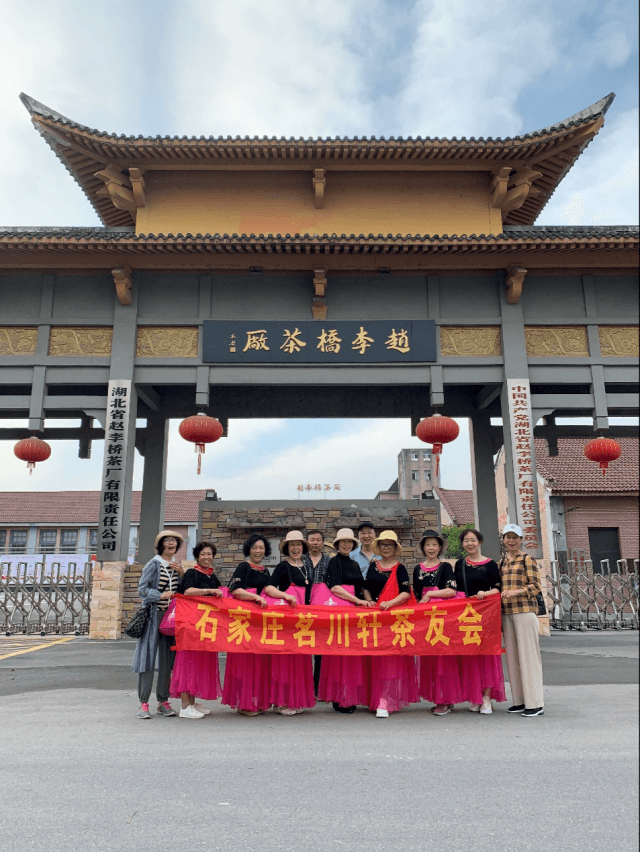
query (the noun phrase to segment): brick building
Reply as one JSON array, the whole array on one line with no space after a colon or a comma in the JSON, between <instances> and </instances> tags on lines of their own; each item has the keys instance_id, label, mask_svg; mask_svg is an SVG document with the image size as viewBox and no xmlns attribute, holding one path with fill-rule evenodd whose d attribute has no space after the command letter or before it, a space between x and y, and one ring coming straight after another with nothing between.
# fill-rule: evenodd
<instances>
[{"instance_id":1,"label":"brick building","mask_svg":"<svg viewBox=\"0 0 640 852\"><path fill-rule=\"evenodd\" d=\"M96 550L100 491L70 491L66 492L6 492L0 494L0 560L15 561L28 555L58 554L62 555L77 554L91 555ZM187 549L193 546L197 533L198 505L206 497L203 490L166 491L165 524L184 536L185 542L178 555L183 559L187 557ZM133 491L129 551L130 562L136 559L140 518L141 491ZM145 561L152 556L142 553L140 559Z\"/></svg>"},{"instance_id":2,"label":"brick building","mask_svg":"<svg viewBox=\"0 0 640 852\"><path fill-rule=\"evenodd\" d=\"M586 459L584 455L584 439L558 439L558 456L548 456L543 440L536 439L538 478L538 492L545 559L557 559L562 566L570 558L581 564L591 558L595 569L599 570L601 560L608 559L613 570L617 559L637 559L639 554L638 539L639 531L638 508L639 483L638 468L638 438L621 438L622 456L610 464L605 477L597 464ZM504 466L504 454L500 452L496 466L496 485L500 525L508 522Z\"/></svg>"}]
</instances>

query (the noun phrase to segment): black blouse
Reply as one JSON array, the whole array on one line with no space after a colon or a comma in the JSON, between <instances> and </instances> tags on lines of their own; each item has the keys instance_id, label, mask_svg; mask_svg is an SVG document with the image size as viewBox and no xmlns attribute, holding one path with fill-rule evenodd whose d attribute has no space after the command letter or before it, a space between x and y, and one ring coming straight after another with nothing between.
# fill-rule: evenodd
<instances>
[{"instance_id":1,"label":"black blouse","mask_svg":"<svg viewBox=\"0 0 640 852\"><path fill-rule=\"evenodd\" d=\"M305 588L305 604L309 604L311 595L312 584L309 569L305 564L302 569L289 563L289 562L283 559L275 568L271 580L271 584L276 587L279 591L284 592L292 585Z\"/></svg>"},{"instance_id":2,"label":"black blouse","mask_svg":"<svg viewBox=\"0 0 640 852\"><path fill-rule=\"evenodd\" d=\"M420 602L424 593L425 589L436 587L441 590L448 589L456 590L456 582L453 567L447 562L437 564L432 570L426 571L421 564L415 567L413 571L413 587L415 596L418 602Z\"/></svg>"},{"instance_id":3,"label":"black blouse","mask_svg":"<svg viewBox=\"0 0 640 852\"><path fill-rule=\"evenodd\" d=\"M465 586L463 580L463 565L465 565L464 571L466 580L467 592L470 597L475 595L480 591L489 591L495 588L501 590L501 579L499 567L495 561L491 560L483 564L475 564L467 562L462 558L455 563L455 576L458 590L465 593Z\"/></svg>"},{"instance_id":4,"label":"black blouse","mask_svg":"<svg viewBox=\"0 0 640 852\"><path fill-rule=\"evenodd\" d=\"M272 579L271 575L267 569L261 570L254 569L248 562L242 561L237 567L229 583L229 588L230 592L241 589L245 590L250 589L256 589L256 593L260 594L267 585L272 585Z\"/></svg>"},{"instance_id":5,"label":"black blouse","mask_svg":"<svg viewBox=\"0 0 640 852\"><path fill-rule=\"evenodd\" d=\"M378 567L378 563L375 560L370 563L364 584L364 588L369 592L373 600L377 602L390 576L390 571L384 571ZM399 593L410 593L411 589L408 571L404 564L399 563L397 570L397 578Z\"/></svg>"},{"instance_id":6,"label":"black blouse","mask_svg":"<svg viewBox=\"0 0 640 852\"><path fill-rule=\"evenodd\" d=\"M192 588L201 589L215 589L220 588L221 584L215 573L208 576L202 572L190 567L184 574L178 591L183 594L188 590Z\"/></svg>"},{"instance_id":7,"label":"black blouse","mask_svg":"<svg viewBox=\"0 0 640 852\"><path fill-rule=\"evenodd\" d=\"M342 554L338 554L330 559L327 571L327 584L330 589L337 585L341 586L348 585L354 586L354 596L361 600L364 600L363 591L364 583L364 579L359 565L349 557Z\"/></svg>"}]
</instances>

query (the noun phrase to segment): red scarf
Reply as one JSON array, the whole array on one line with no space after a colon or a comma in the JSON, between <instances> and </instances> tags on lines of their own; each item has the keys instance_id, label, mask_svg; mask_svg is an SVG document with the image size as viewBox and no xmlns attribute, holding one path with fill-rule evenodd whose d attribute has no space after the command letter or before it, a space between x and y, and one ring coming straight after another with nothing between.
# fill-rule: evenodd
<instances>
[{"instance_id":1,"label":"red scarf","mask_svg":"<svg viewBox=\"0 0 640 852\"><path fill-rule=\"evenodd\" d=\"M248 564L254 569L260 571L264 571L266 566L256 565L247 561L247 565Z\"/></svg>"},{"instance_id":2,"label":"red scarf","mask_svg":"<svg viewBox=\"0 0 640 852\"><path fill-rule=\"evenodd\" d=\"M397 563L389 569L381 568L378 562L378 569L384 571L390 571L389 576L383 589L378 599L378 604L395 599L400 593L397 577L397 570L400 563ZM412 589L410 589L410 595L405 604L415 606L417 602Z\"/></svg>"},{"instance_id":3,"label":"red scarf","mask_svg":"<svg viewBox=\"0 0 640 852\"><path fill-rule=\"evenodd\" d=\"M201 573L202 573L209 577L214 573L214 569L212 565L208 568L201 566L198 564L196 564L195 569Z\"/></svg>"}]
</instances>

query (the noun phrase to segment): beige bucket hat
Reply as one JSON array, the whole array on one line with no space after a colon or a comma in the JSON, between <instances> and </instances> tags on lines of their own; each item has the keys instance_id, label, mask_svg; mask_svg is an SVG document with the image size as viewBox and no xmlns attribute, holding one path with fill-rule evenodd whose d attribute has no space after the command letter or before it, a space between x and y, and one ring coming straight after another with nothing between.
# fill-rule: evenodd
<instances>
[{"instance_id":1,"label":"beige bucket hat","mask_svg":"<svg viewBox=\"0 0 640 852\"><path fill-rule=\"evenodd\" d=\"M352 550L360 546L360 542L355 538L353 531L349 528L342 528L338 530L338 531L332 545L333 549L337 549L337 545L339 541L344 540L350 540L355 545L352 548Z\"/></svg>"},{"instance_id":2,"label":"beige bucket hat","mask_svg":"<svg viewBox=\"0 0 640 852\"><path fill-rule=\"evenodd\" d=\"M303 546L303 553L308 553L308 543L301 531L297 530L293 530L288 532L284 540L279 543L279 551L285 555L288 555L288 544L291 542L301 542Z\"/></svg>"},{"instance_id":3,"label":"beige bucket hat","mask_svg":"<svg viewBox=\"0 0 640 852\"><path fill-rule=\"evenodd\" d=\"M161 539L165 537L173 537L177 540L178 544L177 550L179 550L183 543L184 543L184 539L182 535L174 530L165 529L160 531L157 535L155 539L154 545L154 549L156 549Z\"/></svg>"},{"instance_id":4,"label":"beige bucket hat","mask_svg":"<svg viewBox=\"0 0 640 852\"><path fill-rule=\"evenodd\" d=\"M385 540L394 542L395 548L394 555L399 557L402 553L402 547L395 532L391 530L385 530L372 542L372 548L375 554L381 555L379 548L379 543Z\"/></svg>"}]
</instances>

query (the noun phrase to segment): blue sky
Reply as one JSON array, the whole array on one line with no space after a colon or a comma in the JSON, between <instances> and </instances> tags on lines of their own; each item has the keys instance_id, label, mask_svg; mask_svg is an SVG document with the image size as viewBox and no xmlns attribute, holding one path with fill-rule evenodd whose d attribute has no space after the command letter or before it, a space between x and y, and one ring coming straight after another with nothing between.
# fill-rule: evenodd
<instances>
[{"instance_id":1,"label":"blue sky","mask_svg":"<svg viewBox=\"0 0 640 852\"><path fill-rule=\"evenodd\" d=\"M73 119L96 128L128 134L360 136L506 136L535 130L567 117L614 91L617 96L603 129L539 217L538 224L638 224L638 152L637 5L626 0L572 2L568 0L496 0L490 5L471 0L324 0L320 3L303 0L162 0L130 2L97 0L78 9L77 0L11 1L3 5L3 26L0 35L0 158L0 225L97 225L98 219L81 192L31 125L17 94L23 91ZM206 451L203 477L196 477L194 453L171 431L168 484L169 488L216 487L222 497L296 497L296 483L340 482L344 498L372 497L395 479L397 451L420 443L409 437L409 421L232 421L229 437ZM79 461L76 446L56 442L51 459L30 478L11 452L12 444L0 442L3 465L0 487L15 490L97 489L103 448L96 444L92 461ZM443 486L470 487L469 447L464 426L460 439L443 456ZM140 482L142 464L136 464L136 481Z\"/></svg>"}]
</instances>

